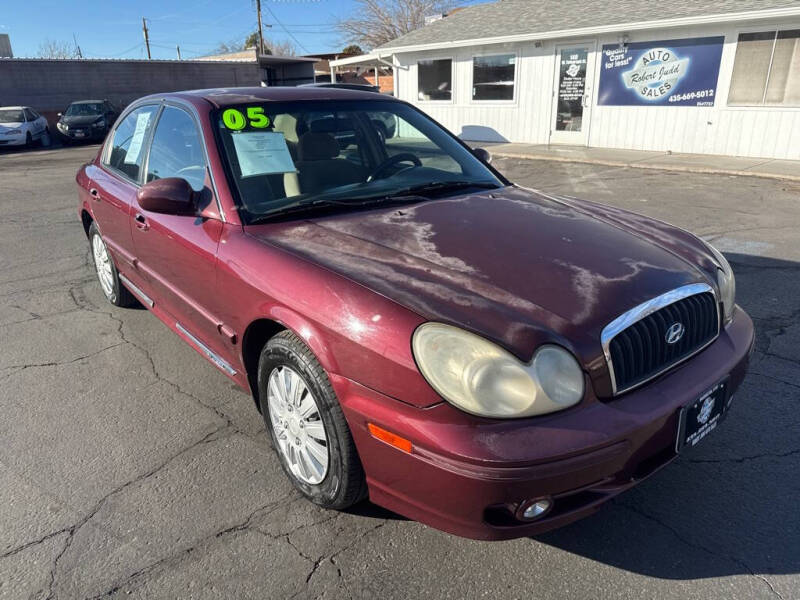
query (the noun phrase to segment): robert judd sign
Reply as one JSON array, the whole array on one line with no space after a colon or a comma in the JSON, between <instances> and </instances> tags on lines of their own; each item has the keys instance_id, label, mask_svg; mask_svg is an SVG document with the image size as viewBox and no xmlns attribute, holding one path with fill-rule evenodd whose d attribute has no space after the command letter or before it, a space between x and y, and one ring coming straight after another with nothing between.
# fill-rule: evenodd
<instances>
[{"instance_id":1,"label":"robert judd sign","mask_svg":"<svg viewBox=\"0 0 800 600\"><path fill-rule=\"evenodd\" d=\"M715 97L724 37L696 38L604 45L602 53L598 103L602 105L658 105L681 106L713 106Z\"/></svg>"}]
</instances>

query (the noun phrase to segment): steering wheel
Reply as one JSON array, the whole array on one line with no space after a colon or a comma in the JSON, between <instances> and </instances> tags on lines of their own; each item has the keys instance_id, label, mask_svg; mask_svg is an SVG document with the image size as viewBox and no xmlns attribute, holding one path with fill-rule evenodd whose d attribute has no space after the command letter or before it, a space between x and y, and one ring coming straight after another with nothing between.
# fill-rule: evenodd
<instances>
[{"instance_id":1,"label":"steering wheel","mask_svg":"<svg viewBox=\"0 0 800 600\"><path fill-rule=\"evenodd\" d=\"M421 167L422 164L419 158L414 154L406 152L407 153L400 153L390 157L377 166L370 174L367 178L367 183L384 177L381 177L388 168L398 163L405 162L411 162L416 167Z\"/></svg>"}]
</instances>

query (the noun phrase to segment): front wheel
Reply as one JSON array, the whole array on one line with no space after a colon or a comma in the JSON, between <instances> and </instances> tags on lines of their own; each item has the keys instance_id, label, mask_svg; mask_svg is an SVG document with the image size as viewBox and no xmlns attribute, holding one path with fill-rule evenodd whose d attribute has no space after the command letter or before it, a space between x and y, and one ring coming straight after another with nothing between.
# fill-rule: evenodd
<instances>
[{"instance_id":1,"label":"front wheel","mask_svg":"<svg viewBox=\"0 0 800 600\"><path fill-rule=\"evenodd\" d=\"M117 269L102 237L94 221L89 228L89 236L94 266L102 291L109 302L115 306L126 307L134 305L137 301L130 292L121 284Z\"/></svg>"},{"instance_id":2,"label":"front wheel","mask_svg":"<svg viewBox=\"0 0 800 600\"><path fill-rule=\"evenodd\" d=\"M333 509L344 509L364 499L367 493L364 472L346 421L326 373L307 346L293 332L285 331L273 337L263 349L259 361L258 384L260 408L274 448L285 472L294 485L306 498L323 507Z\"/></svg>"}]
</instances>

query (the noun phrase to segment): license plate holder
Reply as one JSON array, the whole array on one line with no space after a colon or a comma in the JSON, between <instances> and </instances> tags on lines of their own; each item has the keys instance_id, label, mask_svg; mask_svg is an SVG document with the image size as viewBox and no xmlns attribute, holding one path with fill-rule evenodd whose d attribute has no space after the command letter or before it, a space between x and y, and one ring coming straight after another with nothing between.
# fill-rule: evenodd
<instances>
[{"instance_id":1,"label":"license plate holder","mask_svg":"<svg viewBox=\"0 0 800 600\"><path fill-rule=\"evenodd\" d=\"M679 452L687 446L693 447L715 429L725 416L730 404L728 396L728 382L727 377L705 392L692 402L684 406L680 411L678 432L676 442L676 451Z\"/></svg>"}]
</instances>

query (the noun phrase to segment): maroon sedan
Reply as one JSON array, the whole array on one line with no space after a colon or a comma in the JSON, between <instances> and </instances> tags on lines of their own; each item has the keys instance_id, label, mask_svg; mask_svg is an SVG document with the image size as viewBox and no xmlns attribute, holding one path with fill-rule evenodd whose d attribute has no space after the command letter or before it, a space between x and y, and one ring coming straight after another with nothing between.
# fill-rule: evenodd
<instances>
[{"instance_id":1,"label":"maroon sedan","mask_svg":"<svg viewBox=\"0 0 800 600\"><path fill-rule=\"evenodd\" d=\"M483 540L532 535L574 521L661 468L712 431L725 417L745 373L754 338L752 321L735 303L735 280L727 260L714 248L683 230L620 209L516 187L490 166L486 151L473 151L415 107L385 96L338 89L257 88L197 91L145 97L127 107L95 159L79 170L80 210L102 290L110 302L121 307L139 301L228 377L252 393L286 474L301 493L323 507L342 509L368 497L375 503L448 532Z\"/></svg>"}]
</instances>

